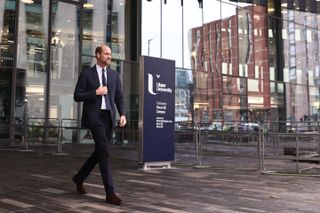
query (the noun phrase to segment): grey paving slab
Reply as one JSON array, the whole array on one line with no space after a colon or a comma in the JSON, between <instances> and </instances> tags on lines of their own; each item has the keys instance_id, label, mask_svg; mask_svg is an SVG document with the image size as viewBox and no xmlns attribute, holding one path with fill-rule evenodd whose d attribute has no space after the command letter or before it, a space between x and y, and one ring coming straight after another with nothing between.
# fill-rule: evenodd
<instances>
[{"instance_id":1,"label":"grey paving slab","mask_svg":"<svg viewBox=\"0 0 320 213\"><path fill-rule=\"evenodd\" d=\"M117 192L123 200L123 206L112 206L103 202L105 196L98 167L91 174L85 184L88 194L80 195L76 193L71 178L84 161L90 150L89 148L87 152L74 150L73 154L61 155L54 155L44 152L23 152L4 150L0 152L0 212L64 212L135 212L160 212L181 213L194 212L198 213L215 212L227 213L242 212L320 212L320 177L314 176L309 177L292 175L283 176L261 174L256 168L256 158L231 156L205 156L206 162L212 167L199 169L193 167L193 156L186 153L178 153L172 169L144 170L140 169L133 157L128 157L131 151L119 150L113 150L111 162L114 180ZM120 155L125 155L128 159L122 159Z\"/></svg>"}]
</instances>

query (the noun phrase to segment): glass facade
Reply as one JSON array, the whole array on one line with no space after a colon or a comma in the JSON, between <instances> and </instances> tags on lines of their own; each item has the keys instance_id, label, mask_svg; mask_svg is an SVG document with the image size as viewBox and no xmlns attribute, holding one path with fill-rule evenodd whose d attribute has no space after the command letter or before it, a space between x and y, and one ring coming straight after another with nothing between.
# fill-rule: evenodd
<instances>
[{"instance_id":1,"label":"glass facade","mask_svg":"<svg viewBox=\"0 0 320 213\"><path fill-rule=\"evenodd\" d=\"M131 11L131 7L138 8L133 4L127 3L123 0L93 0L85 1L63 0L41 0L37 1L31 0L0 0L0 73L1 77L0 90L0 132L1 144L22 144L27 130L29 139L44 144L58 138L58 128L54 128L67 121L77 121L80 116L81 105L74 102L73 97L74 89L79 72L95 63L94 51L97 44L106 43L113 49L113 58L112 67L123 75L126 69L134 69L135 63L125 62L127 56L130 60L131 52L125 53L126 32L130 38L131 31L125 32L125 20L130 18L125 15L125 11ZM126 77L125 81L129 86L131 79ZM126 98L129 102L130 92Z\"/></svg>"},{"instance_id":2,"label":"glass facade","mask_svg":"<svg viewBox=\"0 0 320 213\"><path fill-rule=\"evenodd\" d=\"M196 122L215 123L239 121L318 121L320 114L320 41L319 21L320 2L316 0L222 0L141 0L135 1L113 0L0 0L0 143L18 144L22 142L23 124L38 125L28 131L40 138L41 143L47 143L56 134L46 127L57 125L64 120L72 120L77 122L81 114L81 105L73 102L73 92L79 72L95 63L94 50L99 43L106 43L112 48L113 54L112 68L118 71L122 76L125 94L126 110L130 128L137 128L139 93L139 55L145 55L176 60L176 122Z\"/></svg>"},{"instance_id":3,"label":"glass facade","mask_svg":"<svg viewBox=\"0 0 320 213\"><path fill-rule=\"evenodd\" d=\"M245 122L298 121L319 121L320 103L319 92L320 88L319 77L319 25L318 20L320 8L320 2L315 0L276 1L256 0L225 0L181 1L180 12L176 4L171 1L154 1L143 1L142 8L142 20L146 19L158 4L158 12L153 14L153 28L160 29L160 34L156 31L149 31L142 35L142 54L173 59L177 61L177 78L176 109L176 121L209 122L208 123L241 121ZM180 44L172 46L167 40L168 34L178 43L182 41L182 52L176 49ZM180 113L181 100L188 101L188 112ZM168 27L167 20L171 18L175 26L174 32ZM148 29L148 22L142 22L142 28ZM176 12L170 12L171 7L176 7ZM182 69L186 71L184 75L180 74ZM151 44L147 41L156 38ZM163 52L170 52L170 55Z\"/></svg>"},{"instance_id":4,"label":"glass facade","mask_svg":"<svg viewBox=\"0 0 320 213\"><path fill-rule=\"evenodd\" d=\"M16 1L12 0L1 0L0 3L0 83L0 122L0 142L4 139L5 143L8 140L10 133L11 105L13 92L11 91L13 81L12 76L13 76L14 60L16 53L14 46L15 42L15 25L17 17L16 14ZM22 105L22 103L17 103L17 105Z\"/></svg>"}]
</instances>

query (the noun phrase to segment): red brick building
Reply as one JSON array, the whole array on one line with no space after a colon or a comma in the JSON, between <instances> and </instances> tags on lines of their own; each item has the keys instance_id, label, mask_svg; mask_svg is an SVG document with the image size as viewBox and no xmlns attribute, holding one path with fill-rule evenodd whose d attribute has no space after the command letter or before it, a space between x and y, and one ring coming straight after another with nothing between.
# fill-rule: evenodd
<instances>
[{"instance_id":1,"label":"red brick building","mask_svg":"<svg viewBox=\"0 0 320 213\"><path fill-rule=\"evenodd\" d=\"M196 115L195 120L208 121L249 121L265 119L269 119L271 106L270 101L270 78L268 62L268 35L267 12L265 6L254 5L249 7L241 8L237 8L236 15L223 19L204 24L203 27L192 28L192 67L194 79L194 91L193 96Z\"/></svg>"}]
</instances>

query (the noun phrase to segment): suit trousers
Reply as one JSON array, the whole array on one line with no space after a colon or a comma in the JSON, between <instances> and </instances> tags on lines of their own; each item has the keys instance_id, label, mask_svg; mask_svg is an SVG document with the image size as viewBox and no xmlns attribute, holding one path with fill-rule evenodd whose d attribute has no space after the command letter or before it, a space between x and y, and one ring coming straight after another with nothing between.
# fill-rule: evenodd
<instances>
[{"instance_id":1,"label":"suit trousers","mask_svg":"<svg viewBox=\"0 0 320 213\"><path fill-rule=\"evenodd\" d=\"M84 181L89 175L98 162L104 186L107 195L114 193L113 183L109 163L109 142L111 138L112 132L112 126L111 115L109 110L100 110L99 115L99 119L97 123L91 130L92 135L95 143L95 148L93 152L83 165L76 175L76 179L80 182L84 182Z\"/></svg>"}]
</instances>

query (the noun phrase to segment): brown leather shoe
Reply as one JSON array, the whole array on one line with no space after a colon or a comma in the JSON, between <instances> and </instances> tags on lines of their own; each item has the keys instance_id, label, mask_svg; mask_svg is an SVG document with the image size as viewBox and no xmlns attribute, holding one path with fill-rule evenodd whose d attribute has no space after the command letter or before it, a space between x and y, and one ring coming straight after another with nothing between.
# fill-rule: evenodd
<instances>
[{"instance_id":1,"label":"brown leather shoe","mask_svg":"<svg viewBox=\"0 0 320 213\"><path fill-rule=\"evenodd\" d=\"M72 180L76 185L76 191L81 194L86 194L86 190L84 189L83 182L78 181L76 177L74 176L72 179Z\"/></svg>"},{"instance_id":2,"label":"brown leather shoe","mask_svg":"<svg viewBox=\"0 0 320 213\"><path fill-rule=\"evenodd\" d=\"M106 196L106 203L114 205L121 205L121 199L114 193L112 193Z\"/></svg>"}]
</instances>

